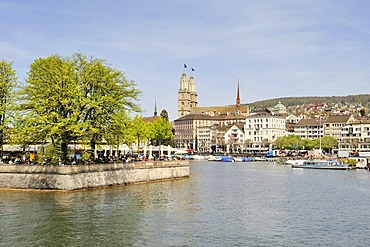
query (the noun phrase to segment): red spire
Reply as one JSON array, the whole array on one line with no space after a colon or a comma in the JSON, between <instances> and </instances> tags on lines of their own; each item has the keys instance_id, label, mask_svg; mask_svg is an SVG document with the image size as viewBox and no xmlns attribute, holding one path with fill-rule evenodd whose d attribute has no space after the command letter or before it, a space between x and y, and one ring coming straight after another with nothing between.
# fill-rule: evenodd
<instances>
[{"instance_id":1,"label":"red spire","mask_svg":"<svg viewBox=\"0 0 370 247\"><path fill-rule=\"evenodd\" d=\"M240 91L239 82L239 78L238 81L238 85L237 92L236 105L239 106L240 104Z\"/></svg>"}]
</instances>

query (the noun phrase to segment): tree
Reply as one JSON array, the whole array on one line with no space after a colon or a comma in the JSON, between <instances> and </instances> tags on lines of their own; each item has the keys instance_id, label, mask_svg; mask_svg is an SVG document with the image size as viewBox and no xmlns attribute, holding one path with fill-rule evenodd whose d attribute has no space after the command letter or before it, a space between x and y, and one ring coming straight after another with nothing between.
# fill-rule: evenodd
<instances>
[{"instance_id":1,"label":"tree","mask_svg":"<svg viewBox=\"0 0 370 247\"><path fill-rule=\"evenodd\" d=\"M91 150L95 150L95 146L113 130L114 130L112 118L120 119L124 123L127 119L128 111L140 112L140 108L135 102L138 98L141 92L137 89L134 81L128 81L122 72L112 68L103 60L92 58L88 58L80 54L75 54L73 59L79 72L79 81L83 94L82 100L80 105L82 114L80 120L88 123L87 134L91 146Z\"/></svg>"},{"instance_id":2,"label":"tree","mask_svg":"<svg viewBox=\"0 0 370 247\"><path fill-rule=\"evenodd\" d=\"M68 144L72 141L83 135L83 130L87 124L79 121L79 117L81 113L79 105L79 98L81 98L81 93L78 82L74 65L69 60L56 55L45 58L39 58L32 63L28 74L27 85L20 90L20 109L22 112L16 126L19 139L24 145L51 142L53 152L53 161L55 156L64 162L67 160Z\"/></svg>"},{"instance_id":3,"label":"tree","mask_svg":"<svg viewBox=\"0 0 370 247\"><path fill-rule=\"evenodd\" d=\"M135 116L131 124L132 128L131 127L132 135L137 139L134 141L137 141L137 146L139 147L141 141L146 141L149 137L149 123L144 122L143 118L140 116Z\"/></svg>"},{"instance_id":4,"label":"tree","mask_svg":"<svg viewBox=\"0 0 370 247\"><path fill-rule=\"evenodd\" d=\"M324 151L329 152L333 147L337 147L338 143L337 139L334 137L329 136L325 136L321 138L321 147ZM320 147L320 138L316 138L313 142L314 143L314 147L315 149L319 149Z\"/></svg>"},{"instance_id":5,"label":"tree","mask_svg":"<svg viewBox=\"0 0 370 247\"><path fill-rule=\"evenodd\" d=\"M116 115L112 117L112 122L111 131L105 136L105 140L116 148L116 152L118 155L119 151L119 146L122 144L131 144L135 139L132 134L130 130L131 128L132 122L129 116L126 116L124 120L123 120L122 116L118 116ZM92 157L88 157L89 160Z\"/></svg>"},{"instance_id":6,"label":"tree","mask_svg":"<svg viewBox=\"0 0 370 247\"><path fill-rule=\"evenodd\" d=\"M130 111L139 111L140 109L134 102L138 98L140 91L136 89L134 81L127 81L122 72L112 68L101 59L88 58L78 53L69 58L65 58L55 55L45 58L41 58L34 61L28 74L27 84L20 92L20 108L21 112L17 126L17 134L22 143L29 144L37 142L47 142L51 141L55 155L65 162L68 154L68 146L72 141L89 142L91 147L90 156L94 152L96 145L104 139L110 142L116 143L114 136L124 133L120 129L124 128Z\"/></svg>"},{"instance_id":7,"label":"tree","mask_svg":"<svg viewBox=\"0 0 370 247\"><path fill-rule=\"evenodd\" d=\"M16 71L12 67L13 62L8 62L3 59L0 63L0 142L1 156L2 158L3 146L5 138L5 131L7 127L7 118L9 111L9 106L11 102L13 91L17 83L18 78L16 76Z\"/></svg>"},{"instance_id":8,"label":"tree","mask_svg":"<svg viewBox=\"0 0 370 247\"><path fill-rule=\"evenodd\" d=\"M359 112L362 118L363 117L367 114L366 113L365 108L362 108Z\"/></svg>"},{"instance_id":9,"label":"tree","mask_svg":"<svg viewBox=\"0 0 370 247\"><path fill-rule=\"evenodd\" d=\"M169 118L167 110L163 109L160 114L160 116L161 116L168 121L169 121Z\"/></svg>"},{"instance_id":10,"label":"tree","mask_svg":"<svg viewBox=\"0 0 370 247\"><path fill-rule=\"evenodd\" d=\"M296 149L300 149L303 147L304 143L302 139L298 136L294 135L288 135L290 136L286 136L278 137L276 141L275 142L275 146L276 146L281 149L289 149L291 150Z\"/></svg>"},{"instance_id":11,"label":"tree","mask_svg":"<svg viewBox=\"0 0 370 247\"><path fill-rule=\"evenodd\" d=\"M159 116L151 125L151 129L150 131L152 143L154 145L161 145L166 144L166 141L171 140L172 136L172 132L171 127L171 123L161 116Z\"/></svg>"},{"instance_id":12,"label":"tree","mask_svg":"<svg viewBox=\"0 0 370 247\"><path fill-rule=\"evenodd\" d=\"M302 148L306 150L310 150L312 149L314 144L313 141L313 140L306 138L304 139L303 140L303 147L305 148Z\"/></svg>"}]
</instances>

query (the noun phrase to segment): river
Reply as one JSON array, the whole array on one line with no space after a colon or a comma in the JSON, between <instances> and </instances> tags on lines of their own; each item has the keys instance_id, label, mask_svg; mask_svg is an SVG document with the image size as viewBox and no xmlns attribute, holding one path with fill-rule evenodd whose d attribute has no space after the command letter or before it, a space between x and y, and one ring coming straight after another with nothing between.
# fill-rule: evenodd
<instances>
[{"instance_id":1,"label":"river","mask_svg":"<svg viewBox=\"0 0 370 247\"><path fill-rule=\"evenodd\" d=\"M230 163L199 161L190 161L191 178L169 181L138 184L111 188L72 192L48 192L0 191L0 246L369 246L370 226L370 172L363 170L338 171L294 169L288 166L266 163Z\"/></svg>"}]
</instances>

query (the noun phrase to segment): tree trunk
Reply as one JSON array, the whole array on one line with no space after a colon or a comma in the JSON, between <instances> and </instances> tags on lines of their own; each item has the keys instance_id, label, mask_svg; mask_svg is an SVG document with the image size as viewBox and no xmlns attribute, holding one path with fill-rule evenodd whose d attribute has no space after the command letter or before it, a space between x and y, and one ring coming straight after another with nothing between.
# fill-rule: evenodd
<instances>
[{"instance_id":1,"label":"tree trunk","mask_svg":"<svg viewBox=\"0 0 370 247\"><path fill-rule=\"evenodd\" d=\"M62 159L62 163L65 164L68 162L68 143L64 142L61 143Z\"/></svg>"},{"instance_id":2,"label":"tree trunk","mask_svg":"<svg viewBox=\"0 0 370 247\"><path fill-rule=\"evenodd\" d=\"M96 142L93 138L90 142L90 147L91 149L89 151L90 156L90 160L94 160L94 154L96 143Z\"/></svg>"}]
</instances>

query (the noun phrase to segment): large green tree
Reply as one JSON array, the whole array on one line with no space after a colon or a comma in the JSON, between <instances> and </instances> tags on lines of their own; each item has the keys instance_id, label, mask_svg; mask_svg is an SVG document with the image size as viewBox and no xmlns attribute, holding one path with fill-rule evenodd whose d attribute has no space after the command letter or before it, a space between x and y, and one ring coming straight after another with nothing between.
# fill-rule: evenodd
<instances>
[{"instance_id":1,"label":"large green tree","mask_svg":"<svg viewBox=\"0 0 370 247\"><path fill-rule=\"evenodd\" d=\"M127 111L140 111L139 107L134 103L138 98L140 92L133 81L128 81L122 72L112 68L102 60L94 58L89 58L78 53L66 58L56 55L38 59L32 63L28 74L27 85L20 91L20 109L22 113L16 129L19 139L28 144L32 144L36 142L51 142L55 151L55 155L66 162L68 151L68 145L73 141L86 142L90 144L92 153L97 145L103 140L111 141L119 139L118 135L124 132L119 130L125 128L125 124L129 115Z\"/></svg>"},{"instance_id":2,"label":"large green tree","mask_svg":"<svg viewBox=\"0 0 370 247\"><path fill-rule=\"evenodd\" d=\"M56 55L45 58L39 58L32 63L28 74L27 83L20 91L20 105L21 114L17 122L16 129L16 135L19 141L24 145L51 142L52 146L48 147L53 150L53 159L67 160L67 148L69 143L79 137L83 137L83 130L86 129L86 124L78 120L81 113L78 99L81 98L81 91L79 87L77 73L74 64L67 59Z\"/></svg>"},{"instance_id":3,"label":"large green tree","mask_svg":"<svg viewBox=\"0 0 370 247\"><path fill-rule=\"evenodd\" d=\"M163 145L170 144L169 141L172 140L173 135L172 131L171 124L168 120L161 116L159 116L152 122L151 127L150 136L151 134L151 141L153 145Z\"/></svg>"},{"instance_id":4,"label":"large green tree","mask_svg":"<svg viewBox=\"0 0 370 247\"><path fill-rule=\"evenodd\" d=\"M338 142L336 138L334 137L329 136L325 136L321 138L321 149L325 151L326 152L330 152L332 148L334 148L338 146ZM314 144L314 148L319 149L320 147L320 138L316 138L313 142Z\"/></svg>"},{"instance_id":5,"label":"large green tree","mask_svg":"<svg viewBox=\"0 0 370 247\"><path fill-rule=\"evenodd\" d=\"M18 79L16 75L16 71L12 67L13 62L8 62L3 59L0 63L0 149L2 155L4 140L6 139L5 132L7 128L7 118L9 114L9 107L11 103L13 96L12 98L13 91L17 84Z\"/></svg>"},{"instance_id":6,"label":"large green tree","mask_svg":"<svg viewBox=\"0 0 370 247\"><path fill-rule=\"evenodd\" d=\"M276 141L275 142L275 146L276 146L281 149L288 149L292 150L295 149L299 149L303 147L304 146L304 142L299 136L293 135L290 135L286 136L278 137Z\"/></svg>"},{"instance_id":7,"label":"large green tree","mask_svg":"<svg viewBox=\"0 0 370 247\"><path fill-rule=\"evenodd\" d=\"M131 128L132 134L135 138L137 142L137 146L139 146L141 142L141 141L145 141L149 138L150 134L150 122L144 122L143 118L140 116L135 116L132 122Z\"/></svg>"},{"instance_id":8,"label":"large green tree","mask_svg":"<svg viewBox=\"0 0 370 247\"><path fill-rule=\"evenodd\" d=\"M320 147L320 138L315 138L317 139L311 140L306 138L302 140L299 136L293 135L287 135L289 136L284 136L277 138L274 145L282 149L302 149L309 150L314 149L312 148L319 149ZM327 136L321 138L321 148L326 151L330 151L333 147L337 147L338 143L337 139L333 137Z\"/></svg>"},{"instance_id":9,"label":"large green tree","mask_svg":"<svg viewBox=\"0 0 370 247\"><path fill-rule=\"evenodd\" d=\"M73 61L78 71L79 85L82 92L80 103L80 109L81 113L79 121L87 122L86 136L90 142L91 150L95 149L96 145L118 128L125 128L128 115L127 113L132 111L139 112L140 108L135 102L138 98L141 92L137 89L134 81L128 81L122 72L107 65L104 60L92 58L88 58L80 54L73 55ZM122 126L117 126L120 122Z\"/></svg>"}]
</instances>

